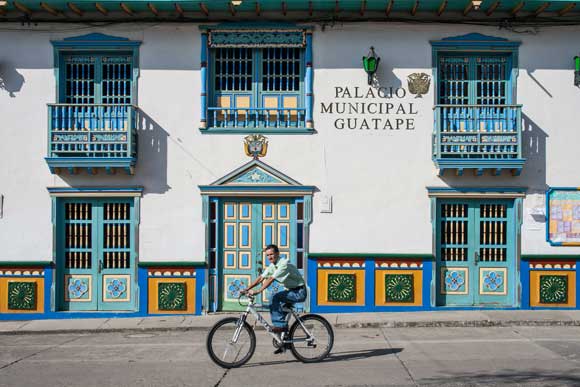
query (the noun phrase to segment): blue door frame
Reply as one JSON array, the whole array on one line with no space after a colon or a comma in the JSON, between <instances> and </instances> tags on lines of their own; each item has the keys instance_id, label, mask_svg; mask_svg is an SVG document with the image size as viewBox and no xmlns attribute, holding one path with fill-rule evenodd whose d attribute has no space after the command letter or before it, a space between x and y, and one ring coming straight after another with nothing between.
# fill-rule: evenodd
<instances>
[{"instance_id":1,"label":"blue door frame","mask_svg":"<svg viewBox=\"0 0 580 387\"><path fill-rule=\"evenodd\" d=\"M517 286L516 244L517 240L514 199L446 199L437 201L436 232L436 300L438 306L515 306Z\"/></svg>"},{"instance_id":2,"label":"blue door frame","mask_svg":"<svg viewBox=\"0 0 580 387\"><path fill-rule=\"evenodd\" d=\"M57 276L56 293L58 310L77 311L135 311L137 301L135 231L135 207L133 198L109 198L105 199L85 198L57 199L56 214L56 254Z\"/></svg>"}]
</instances>

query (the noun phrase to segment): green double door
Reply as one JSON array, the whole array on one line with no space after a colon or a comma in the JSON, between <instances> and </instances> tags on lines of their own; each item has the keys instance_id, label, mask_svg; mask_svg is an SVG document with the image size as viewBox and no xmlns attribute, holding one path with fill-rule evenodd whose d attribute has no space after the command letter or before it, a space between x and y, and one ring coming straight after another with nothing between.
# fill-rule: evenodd
<instances>
[{"instance_id":1,"label":"green double door","mask_svg":"<svg viewBox=\"0 0 580 387\"><path fill-rule=\"evenodd\" d=\"M136 273L135 230L134 226L135 212L133 199L99 199L79 198L57 200L56 218L57 222L56 244L57 258L57 288L58 310L81 311L98 311L103 310L112 311L135 310L136 298Z\"/></svg>"},{"instance_id":2,"label":"green double door","mask_svg":"<svg viewBox=\"0 0 580 387\"><path fill-rule=\"evenodd\" d=\"M442 200L437 203L436 283L437 305L446 306L511 306L515 305L516 279L516 233L514 204L513 200Z\"/></svg>"},{"instance_id":3,"label":"green double door","mask_svg":"<svg viewBox=\"0 0 580 387\"><path fill-rule=\"evenodd\" d=\"M264 251L265 247L270 244L278 244L281 258L288 258L297 265L297 238L296 234L297 206L296 201L292 199L270 199L266 198L247 200L221 200L219 204L220 212L220 230L218 240L218 260L219 296L218 309L223 310L241 310L242 306L238 302L239 293L256 279L269 264ZM275 281L266 292L262 293L262 302L268 303L272 295L284 288Z\"/></svg>"}]
</instances>

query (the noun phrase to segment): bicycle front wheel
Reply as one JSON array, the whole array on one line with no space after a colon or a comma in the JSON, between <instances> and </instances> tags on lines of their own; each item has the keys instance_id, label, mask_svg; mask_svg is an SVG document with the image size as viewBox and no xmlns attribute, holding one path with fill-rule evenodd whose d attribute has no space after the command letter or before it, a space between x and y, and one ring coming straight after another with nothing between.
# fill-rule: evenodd
<instances>
[{"instance_id":1,"label":"bicycle front wheel","mask_svg":"<svg viewBox=\"0 0 580 387\"><path fill-rule=\"evenodd\" d=\"M244 321L243 324L239 318L230 317L218 321L209 332L206 342L206 347L211 358L215 363L224 368L232 368L239 367L247 362L252 356L255 350L256 342L255 333L249 324Z\"/></svg>"},{"instance_id":2,"label":"bicycle front wheel","mask_svg":"<svg viewBox=\"0 0 580 387\"><path fill-rule=\"evenodd\" d=\"M321 316L313 314L304 315L291 326L289 333L289 337L292 342L291 346L291 350L294 356L299 360L306 363L317 362L323 360L329 354L332 349L334 340L334 334L331 326L326 319Z\"/></svg>"}]
</instances>

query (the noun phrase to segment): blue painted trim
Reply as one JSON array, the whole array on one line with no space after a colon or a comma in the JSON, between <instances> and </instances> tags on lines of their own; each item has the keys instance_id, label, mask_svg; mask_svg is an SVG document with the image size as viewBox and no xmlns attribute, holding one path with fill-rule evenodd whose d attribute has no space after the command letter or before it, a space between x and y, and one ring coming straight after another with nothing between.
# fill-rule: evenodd
<instances>
[{"instance_id":1,"label":"blue painted trim","mask_svg":"<svg viewBox=\"0 0 580 387\"><path fill-rule=\"evenodd\" d=\"M93 168L106 167L118 167L122 168L135 166L137 161L136 157L120 158L104 158L82 157L44 157L50 168L67 168L71 167L76 168L88 168L95 167Z\"/></svg>"},{"instance_id":2,"label":"blue painted trim","mask_svg":"<svg viewBox=\"0 0 580 387\"><path fill-rule=\"evenodd\" d=\"M430 187L426 187L429 194L440 193L480 193L478 192L487 193L493 192L496 193L526 193L528 188L526 187Z\"/></svg>"},{"instance_id":3,"label":"blue painted trim","mask_svg":"<svg viewBox=\"0 0 580 387\"><path fill-rule=\"evenodd\" d=\"M530 285L530 273L529 262L520 259L520 273L519 278L521 285L521 289L520 298L521 302L520 304L522 309L530 309L530 296L531 298L530 290L531 292Z\"/></svg>"},{"instance_id":4,"label":"blue painted trim","mask_svg":"<svg viewBox=\"0 0 580 387\"><path fill-rule=\"evenodd\" d=\"M208 98L208 34L204 32L205 33L201 33L201 67L200 71L201 79L201 95L200 99L201 107L200 118L202 127L205 128L208 126L207 118Z\"/></svg>"},{"instance_id":5,"label":"blue painted trim","mask_svg":"<svg viewBox=\"0 0 580 387\"><path fill-rule=\"evenodd\" d=\"M448 42L469 41L481 41L508 42L508 39L500 37L491 36L478 33L470 33L462 35L456 36L443 38L440 42Z\"/></svg>"},{"instance_id":6,"label":"blue painted trim","mask_svg":"<svg viewBox=\"0 0 580 387\"><path fill-rule=\"evenodd\" d=\"M196 286L195 315L201 315L204 309L208 310L207 309L203 303L203 289L206 284L206 268L195 268L196 278Z\"/></svg>"},{"instance_id":7,"label":"blue painted trim","mask_svg":"<svg viewBox=\"0 0 580 387\"><path fill-rule=\"evenodd\" d=\"M467 169L475 169L479 168L490 169L520 169L524 166L526 159L516 159L494 160L473 160L457 158L458 159L444 158L435 158L434 161L437 167L444 169L458 168Z\"/></svg>"},{"instance_id":8,"label":"blue painted trim","mask_svg":"<svg viewBox=\"0 0 580 387\"><path fill-rule=\"evenodd\" d=\"M131 193L143 193L143 187L48 187L47 189L50 194L67 193Z\"/></svg>"},{"instance_id":9,"label":"blue painted trim","mask_svg":"<svg viewBox=\"0 0 580 387\"><path fill-rule=\"evenodd\" d=\"M312 33L306 33L306 44L305 61L306 63L305 80L306 91L305 89L306 123L307 127L313 127L313 60Z\"/></svg>"},{"instance_id":10,"label":"blue painted trim","mask_svg":"<svg viewBox=\"0 0 580 387\"><path fill-rule=\"evenodd\" d=\"M309 288L309 301L310 312L314 312L318 310L319 306L317 300L317 275L318 271L317 264L316 260L308 258L306 264L307 271L306 273L307 285Z\"/></svg>"},{"instance_id":11,"label":"blue painted trim","mask_svg":"<svg viewBox=\"0 0 580 387\"><path fill-rule=\"evenodd\" d=\"M580 267L579 262L577 262L576 267L576 309L580 309L580 285L578 284L578 280L580 277Z\"/></svg>"},{"instance_id":12,"label":"blue painted trim","mask_svg":"<svg viewBox=\"0 0 580 387\"><path fill-rule=\"evenodd\" d=\"M291 134L295 135L302 134L314 134L317 132L312 128L283 129L267 129L264 127L258 127L250 129L243 129L233 128L229 129L225 128L203 128L199 128L200 133L205 134L282 134L287 135Z\"/></svg>"},{"instance_id":13,"label":"blue painted trim","mask_svg":"<svg viewBox=\"0 0 580 387\"><path fill-rule=\"evenodd\" d=\"M100 41L124 41L129 42L128 38L114 36L101 33L89 33L89 34L78 36L64 38L63 41L67 42Z\"/></svg>"},{"instance_id":14,"label":"blue painted trim","mask_svg":"<svg viewBox=\"0 0 580 387\"><path fill-rule=\"evenodd\" d=\"M131 41L127 38L108 35L100 33L92 33L84 35L65 38L61 41L51 41L51 43L54 47L63 48L77 48L100 47L114 46L119 47L139 47L142 42L140 41Z\"/></svg>"},{"instance_id":15,"label":"blue painted trim","mask_svg":"<svg viewBox=\"0 0 580 387\"><path fill-rule=\"evenodd\" d=\"M521 45L521 42L514 41L510 41L504 38L485 35L477 33L470 33L464 35L444 38L438 41L430 41L431 46L440 50L445 49L450 49L452 50L462 48L466 48L480 49L484 48L499 49L507 49L511 50L516 49Z\"/></svg>"},{"instance_id":16,"label":"blue painted trim","mask_svg":"<svg viewBox=\"0 0 580 387\"><path fill-rule=\"evenodd\" d=\"M423 280L422 285L422 307L429 308L435 304L431 302L431 290L434 289L432 286L434 270L435 264L434 266L433 261L424 261L422 271Z\"/></svg>"},{"instance_id":17,"label":"blue painted trim","mask_svg":"<svg viewBox=\"0 0 580 387\"><path fill-rule=\"evenodd\" d=\"M246 192L259 192L264 191L274 193L281 193L285 192L292 193L304 193L313 194L317 188L313 186L282 186L259 185L257 186L198 186L202 194L208 194L229 193L237 191Z\"/></svg>"},{"instance_id":18,"label":"blue painted trim","mask_svg":"<svg viewBox=\"0 0 580 387\"><path fill-rule=\"evenodd\" d=\"M138 277L137 283L139 288L138 299L138 303L137 303L140 313L148 313L148 272L147 268L142 267L138 267L137 273Z\"/></svg>"},{"instance_id":19,"label":"blue painted trim","mask_svg":"<svg viewBox=\"0 0 580 387\"><path fill-rule=\"evenodd\" d=\"M364 303L366 307L372 307L372 309L376 309L375 302L375 259L367 257L365 260L365 265L364 272L365 270L364 299Z\"/></svg>"}]
</instances>

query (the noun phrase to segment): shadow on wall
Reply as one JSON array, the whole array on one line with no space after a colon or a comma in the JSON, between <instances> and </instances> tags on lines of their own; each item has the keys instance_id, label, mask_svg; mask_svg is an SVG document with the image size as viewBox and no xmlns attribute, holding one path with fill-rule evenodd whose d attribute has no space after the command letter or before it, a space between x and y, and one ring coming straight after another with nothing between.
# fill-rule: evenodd
<instances>
[{"instance_id":1,"label":"shadow on wall","mask_svg":"<svg viewBox=\"0 0 580 387\"><path fill-rule=\"evenodd\" d=\"M466 171L464 176L456 176L449 171L439 178L451 187L470 187L475 185L480 186L499 187L497 186L514 187L527 187L527 194L540 193L544 193L548 187L546 179L546 155L548 134L541 128L526 114L522 112L522 156L526 161L524 165L520 176L513 176L507 171L503 171L501 176L491 176L491 171L486 171L483 176L475 177L471 171Z\"/></svg>"},{"instance_id":2,"label":"shadow on wall","mask_svg":"<svg viewBox=\"0 0 580 387\"><path fill-rule=\"evenodd\" d=\"M138 144L137 176L145 188L144 194L152 193L155 194L162 194L166 192L170 189L167 182L167 147L169 134L153 118L140 109L139 116L139 120L137 124Z\"/></svg>"},{"instance_id":3,"label":"shadow on wall","mask_svg":"<svg viewBox=\"0 0 580 387\"><path fill-rule=\"evenodd\" d=\"M169 135L160 125L143 111L139 110L137 129L138 142L137 147L137 161L134 175L129 176L121 170L109 176L100 171L96 175L90 176L84 168L79 168L78 174L61 173L60 177L72 187L87 186L112 186L117 187L140 186L144 188L143 194L163 194L171 188L167 183L167 143Z\"/></svg>"},{"instance_id":4,"label":"shadow on wall","mask_svg":"<svg viewBox=\"0 0 580 387\"><path fill-rule=\"evenodd\" d=\"M548 187L546 179L546 158L547 142L548 134L541 128L526 114L522 113L523 122L522 133L522 154L526 161L523 169L521 178L525 180L528 187L528 193L541 192L545 192Z\"/></svg>"},{"instance_id":5,"label":"shadow on wall","mask_svg":"<svg viewBox=\"0 0 580 387\"><path fill-rule=\"evenodd\" d=\"M5 90L12 99L16 97L15 93L20 91L25 81L24 77L20 74L12 64L8 63L0 63L0 89Z\"/></svg>"}]
</instances>

